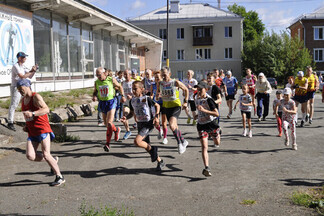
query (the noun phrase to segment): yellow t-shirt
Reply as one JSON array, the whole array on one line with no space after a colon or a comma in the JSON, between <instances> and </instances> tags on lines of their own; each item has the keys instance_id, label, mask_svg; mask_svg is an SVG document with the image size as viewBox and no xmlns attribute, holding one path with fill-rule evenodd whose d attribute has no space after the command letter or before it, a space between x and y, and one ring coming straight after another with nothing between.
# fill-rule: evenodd
<instances>
[{"instance_id":1,"label":"yellow t-shirt","mask_svg":"<svg viewBox=\"0 0 324 216\"><path fill-rule=\"evenodd\" d=\"M307 79L308 78L304 77L301 79L300 80L297 76L295 79L295 84L299 86L300 87L305 87L305 84ZM305 89L300 88L296 88L295 93L295 95L300 96L305 96L307 94L307 90Z\"/></svg>"},{"instance_id":2,"label":"yellow t-shirt","mask_svg":"<svg viewBox=\"0 0 324 216\"><path fill-rule=\"evenodd\" d=\"M137 81L141 81L142 80L140 76L136 76L135 80L134 78L131 78L132 80Z\"/></svg>"},{"instance_id":3,"label":"yellow t-shirt","mask_svg":"<svg viewBox=\"0 0 324 216\"><path fill-rule=\"evenodd\" d=\"M304 77L308 79L308 85L307 92L311 92L315 91L316 76L315 78L314 74L311 74L309 77L307 76Z\"/></svg>"},{"instance_id":4,"label":"yellow t-shirt","mask_svg":"<svg viewBox=\"0 0 324 216\"><path fill-rule=\"evenodd\" d=\"M168 82L162 81L160 83L160 89L161 95L163 102L162 107L167 108L171 108L181 106L181 102L179 98L179 92L177 87L176 86L176 82L174 79Z\"/></svg>"}]
</instances>

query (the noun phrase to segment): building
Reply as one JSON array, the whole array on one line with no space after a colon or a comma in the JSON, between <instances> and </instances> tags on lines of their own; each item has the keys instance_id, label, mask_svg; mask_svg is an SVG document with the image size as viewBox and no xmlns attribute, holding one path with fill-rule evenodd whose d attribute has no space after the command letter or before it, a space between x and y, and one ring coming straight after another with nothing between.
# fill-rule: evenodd
<instances>
[{"instance_id":1,"label":"building","mask_svg":"<svg viewBox=\"0 0 324 216\"><path fill-rule=\"evenodd\" d=\"M324 72L324 7L322 7L309 14L304 14L295 19L289 27L291 33L291 37L297 37L304 42L305 47L309 49L314 61L316 64L316 69Z\"/></svg>"},{"instance_id":2,"label":"building","mask_svg":"<svg viewBox=\"0 0 324 216\"><path fill-rule=\"evenodd\" d=\"M231 69L234 75L241 76L241 53L243 46L243 18L228 11L225 11L207 4L180 4L179 1L171 1L169 12L169 50L170 68L174 75L181 79L184 77L187 70L191 69L195 71L195 77L199 80L206 77L206 73L216 68L227 69ZM167 32L166 28L167 10L166 6L135 18L127 19L127 21L159 37L164 41L162 59L164 66L166 63L167 48L166 46Z\"/></svg>"},{"instance_id":3,"label":"building","mask_svg":"<svg viewBox=\"0 0 324 216\"><path fill-rule=\"evenodd\" d=\"M159 38L88 3L82 0L18 0L14 1L8 0L0 0L0 32L1 36L0 57L0 97L10 96L11 70L12 66L16 61L16 53L23 51L29 55L26 64L28 68L37 63L39 66L39 70L32 79L34 91L54 91L90 87L94 85L95 76L95 69L100 66L111 69L114 71L129 68L135 68L142 71L146 68L159 69L161 65L162 45L163 41Z\"/></svg>"}]
</instances>

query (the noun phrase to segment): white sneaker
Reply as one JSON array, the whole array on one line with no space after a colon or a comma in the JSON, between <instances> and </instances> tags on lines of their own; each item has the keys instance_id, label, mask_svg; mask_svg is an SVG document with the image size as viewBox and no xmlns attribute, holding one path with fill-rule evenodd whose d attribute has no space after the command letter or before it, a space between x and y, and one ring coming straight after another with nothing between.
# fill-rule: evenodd
<instances>
[{"instance_id":1,"label":"white sneaker","mask_svg":"<svg viewBox=\"0 0 324 216\"><path fill-rule=\"evenodd\" d=\"M98 125L98 127L104 127L105 126L104 122L99 122Z\"/></svg>"},{"instance_id":2,"label":"white sneaker","mask_svg":"<svg viewBox=\"0 0 324 216\"><path fill-rule=\"evenodd\" d=\"M297 144L295 142L293 145L292 143L292 148L293 150L297 150Z\"/></svg>"},{"instance_id":3,"label":"white sneaker","mask_svg":"<svg viewBox=\"0 0 324 216\"><path fill-rule=\"evenodd\" d=\"M162 139L163 134L163 130L161 128L160 131L158 133L157 139L160 140Z\"/></svg>"},{"instance_id":4,"label":"white sneaker","mask_svg":"<svg viewBox=\"0 0 324 216\"><path fill-rule=\"evenodd\" d=\"M214 144L213 147L218 148L221 146L219 145Z\"/></svg>"},{"instance_id":5,"label":"white sneaker","mask_svg":"<svg viewBox=\"0 0 324 216\"><path fill-rule=\"evenodd\" d=\"M285 146L289 146L289 139L287 137L285 140Z\"/></svg>"},{"instance_id":6,"label":"white sneaker","mask_svg":"<svg viewBox=\"0 0 324 216\"><path fill-rule=\"evenodd\" d=\"M246 129L244 129L242 135L244 137L246 137L247 132Z\"/></svg>"},{"instance_id":7,"label":"white sneaker","mask_svg":"<svg viewBox=\"0 0 324 216\"><path fill-rule=\"evenodd\" d=\"M168 142L167 138L164 138L162 142L164 145L168 144Z\"/></svg>"},{"instance_id":8,"label":"white sneaker","mask_svg":"<svg viewBox=\"0 0 324 216\"><path fill-rule=\"evenodd\" d=\"M251 138L252 136L252 130L249 130L248 137Z\"/></svg>"},{"instance_id":9,"label":"white sneaker","mask_svg":"<svg viewBox=\"0 0 324 216\"><path fill-rule=\"evenodd\" d=\"M179 144L178 147L178 152L179 154L183 154L186 150L187 144L188 146L188 141L184 140L184 142Z\"/></svg>"}]
</instances>

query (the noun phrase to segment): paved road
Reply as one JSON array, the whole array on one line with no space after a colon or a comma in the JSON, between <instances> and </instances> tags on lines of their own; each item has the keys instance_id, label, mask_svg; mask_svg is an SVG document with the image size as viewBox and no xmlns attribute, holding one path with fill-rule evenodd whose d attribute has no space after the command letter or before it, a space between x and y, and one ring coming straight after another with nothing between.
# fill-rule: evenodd
<instances>
[{"instance_id":1,"label":"paved road","mask_svg":"<svg viewBox=\"0 0 324 216\"><path fill-rule=\"evenodd\" d=\"M235 112L231 120L223 119L221 123L223 130L221 145L219 149L212 148L211 142L209 149L210 165L214 176L206 178L201 174L203 167L200 144L197 138L197 132L195 126L187 126L183 111L180 120L180 127L185 137L190 143L184 155L178 155L176 143L169 130L169 145L163 145L156 139L157 131L153 133L152 143L159 147L160 155L168 165L161 174L154 171L155 164L151 163L149 155L141 149L134 147L132 139L112 144L111 153L103 152L101 141L105 139L105 129L97 127L95 117L82 118L79 122L69 123L68 128L69 134L80 136L80 141L52 145L52 153L60 157L59 164L67 181L64 186L57 188L52 188L47 185L55 178L49 175L49 167L44 163L33 163L27 160L24 155L25 149L24 145L19 146L14 152L0 159L0 214L31 215L77 215L82 202L95 207L106 206L120 207L125 206L133 210L136 215L306 215L316 214L311 210L292 205L289 198L294 190L323 185L324 181L323 139L324 107L320 100L320 95L316 95L316 110L313 124L297 130L298 152L284 146L284 139L277 137L276 123L272 115L264 122L253 122L253 138L241 137L242 130L239 111ZM245 206L239 203L248 199L255 200L256 204L249 206ZM227 113L224 102L221 107L221 114ZM273 94L270 99L275 99Z\"/></svg>"}]
</instances>

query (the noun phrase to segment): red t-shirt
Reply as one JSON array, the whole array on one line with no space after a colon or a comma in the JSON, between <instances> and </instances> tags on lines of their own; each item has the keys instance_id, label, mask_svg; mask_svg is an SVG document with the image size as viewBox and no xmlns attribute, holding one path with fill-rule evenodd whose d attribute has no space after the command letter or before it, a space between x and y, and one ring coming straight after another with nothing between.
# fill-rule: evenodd
<instances>
[{"instance_id":1,"label":"red t-shirt","mask_svg":"<svg viewBox=\"0 0 324 216\"><path fill-rule=\"evenodd\" d=\"M47 114L46 114L42 116L36 116L29 118L25 118L26 122L26 125L28 129L28 136L31 137L38 136L44 133L48 133L52 132L52 130L50 126ZM29 111L33 112L39 110L39 108L34 106L33 101L33 99L36 93L34 91L31 98L31 99L28 104L24 104L24 97L22 100L22 111Z\"/></svg>"}]
</instances>

